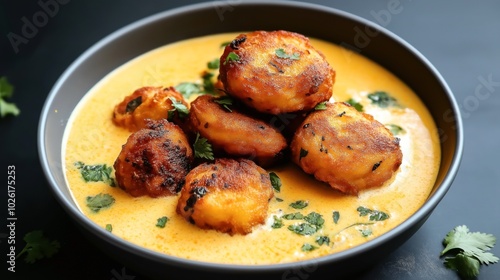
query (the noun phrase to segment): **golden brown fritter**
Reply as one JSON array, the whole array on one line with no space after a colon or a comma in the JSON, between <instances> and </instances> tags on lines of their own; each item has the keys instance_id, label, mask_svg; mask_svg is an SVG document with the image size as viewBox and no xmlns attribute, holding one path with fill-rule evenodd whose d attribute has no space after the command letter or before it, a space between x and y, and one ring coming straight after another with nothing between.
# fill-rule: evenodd
<instances>
[{"instance_id":1,"label":"golden brown fritter","mask_svg":"<svg viewBox=\"0 0 500 280\"><path fill-rule=\"evenodd\" d=\"M335 79L335 72L326 60L323 54L314 48L310 43L308 38L300 34L281 30L268 32L264 31L256 31L240 35L224 48L224 52L220 59L220 77L227 93L239 99L249 106L261 112L276 114L313 109L318 103L329 100L332 94L332 89Z\"/></svg>"},{"instance_id":2,"label":"golden brown fritter","mask_svg":"<svg viewBox=\"0 0 500 280\"><path fill-rule=\"evenodd\" d=\"M114 164L115 174L118 186L134 197L146 195L153 197L163 196L177 194L184 184L186 174L189 172L193 159L193 153L187 138L182 130L178 126L163 119L159 121L150 121L147 128L141 129L131 134L122 149Z\"/></svg>"},{"instance_id":3,"label":"golden brown fritter","mask_svg":"<svg viewBox=\"0 0 500 280\"><path fill-rule=\"evenodd\" d=\"M219 104L222 100L208 95L202 95L192 102L188 120L190 126L192 130L198 132L211 143L215 152L219 155L223 152L231 156L248 158L253 160L262 166L268 166L276 162L282 158L283 150L288 147L286 140L280 132L265 122L251 117L240 112L235 106Z\"/></svg>"},{"instance_id":4,"label":"golden brown fritter","mask_svg":"<svg viewBox=\"0 0 500 280\"><path fill-rule=\"evenodd\" d=\"M123 101L116 105L114 109L112 119L114 124L128 129L129 131L133 132L147 127L147 119L154 120L166 119L169 115L169 111L174 109L172 99L182 103L184 106L188 107L188 105L181 94L172 87L165 88L161 87L143 87L136 90L130 95L126 96ZM173 114L177 117L177 111Z\"/></svg>"},{"instance_id":5,"label":"golden brown fritter","mask_svg":"<svg viewBox=\"0 0 500 280\"><path fill-rule=\"evenodd\" d=\"M399 146L399 139L394 137L388 129L368 114L360 112L348 104L340 102L328 103L326 110L312 112L304 121L293 137L291 148L293 161L307 173L312 174L319 180L328 183L333 188L348 194L357 194L362 190L379 186L392 177L393 173L398 169L402 161L402 153Z\"/></svg>"},{"instance_id":6,"label":"golden brown fritter","mask_svg":"<svg viewBox=\"0 0 500 280\"><path fill-rule=\"evenodd\" d=\"M215 159L215 163L204 163L191 170L187 176L185 185L181 192L177 206L176 211L188 221L203 229L211 229L230 234L246 234L251 232L254 226L265 223L269 201L274 195L269 175L265 170L258 166L252 161L244 159L222 159Z\"/></svg>"}]
</instances>

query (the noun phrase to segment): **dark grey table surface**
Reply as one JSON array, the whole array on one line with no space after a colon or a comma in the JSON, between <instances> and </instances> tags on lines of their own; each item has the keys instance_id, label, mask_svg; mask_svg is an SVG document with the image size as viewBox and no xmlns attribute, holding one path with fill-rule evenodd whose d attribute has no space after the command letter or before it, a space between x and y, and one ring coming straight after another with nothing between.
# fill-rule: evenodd
<instances>
[{"instance_id":1,"label":"dark grey table surface","mask_svg":"<svg viewBox=\"0 0 500 280\"><path fill-rule=\"evenodd\" d=\"M460 106L465 128L465 148L460 170L449 192L419 231L402 246L387 257L379 260L375 266L362 273L355 279L458 279L457 273L445 268L439 254L445 234L456 226L465 224L473 231L491 233L500 238L500 164L500 6L500 1L493 0L419 1L405 0L347 1L334 0L326 1L315 0L311 2L344 10L380 24L410 43L432 62L448 83ZM39 163L36 140L38 120L44 101L54 83L66 68L85 50L110 33L141 18L175 7L201 1L186 0L182 1L138 0L113 1L81 0L57 0L58 10L49 15L43 25L22 42L12 43L7 35L11 33L22 34L23 25L42 9L39 3L46 3L50 0L30 1L11 1L1 0L0 5L0 76L6 76L15 87L13 100L22 111L19 116L0 119L0 166L3 176L0 190L2 215L6 215L7 201L6 173L8 166L16 166L16 214L18 219L15 231L18 244L22 244L23 235L33 230L42 229L48 236L61 242L61 250L54 257L30 265L18 260L15 273L7 272L6 256L8 228L0 226L0 274L2 279L146 279L134 271L110 259L85 239L53 197L46 182ZM479 279L500 279L500 264L482 266ZM397 5L397 13L388 13L390 5ZM241 1L230 0L218 2L233 5ZM500 244L491 251L500 257ZM2 218L0 224L6 224L6 218ZM330 275L325 279L334 279L334 275Z\"/></svg>"}]
</instances>

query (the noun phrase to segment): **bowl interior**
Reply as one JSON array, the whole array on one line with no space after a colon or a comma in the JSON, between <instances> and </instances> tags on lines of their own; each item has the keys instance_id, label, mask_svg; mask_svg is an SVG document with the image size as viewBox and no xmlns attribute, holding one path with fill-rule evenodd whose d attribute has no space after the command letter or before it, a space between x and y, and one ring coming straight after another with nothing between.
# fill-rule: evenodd
<instances>
[{"instance_id":1,"label":"bowl interior","mask_svg":"<svg viewBox=\"0 0 500 280\"><path fill-rule=\"evenodd\" d=\"M317 260L316 264L341 262L386 245L384 251L389 252L401 244L419 228L448 190L457 171L462 151L462 126L457 105L450 90L440 75L428 61L411 46L390 32L370 22L344 12L320 6L294 2L245 2L239 1L231 8L217 2L193 5L164 12L134 23L117 31L99 42L77 59L64 73L54 86L46 102L40 118L38 140L40 157L43 169L55 196L65 209L89 235L104 246L119 247L126 252L135 254L142 260L174 264L181 267L195 265L202 269L231 269L238 271L249 269L244 266L224 266L187 262L147 251L113 237L94 225L80 213L73 201L64 178L61 153L63 135L69 117L78 102L102 77L129 60L157 47L180 40L210 34L251 30L272 30L283 29L296 32L342 45L371 59L395 74L414 90L428 108L438 128L442 153L442 159L436 183L432 194L422 208L404 223L383 236L353 249ZM273 269L288 269L287 265L252 267L251 271L269 271ZM125 262L130 258L118 253ZM242 20L255 18L259 20Z\"/></svg>"}]
</instances>

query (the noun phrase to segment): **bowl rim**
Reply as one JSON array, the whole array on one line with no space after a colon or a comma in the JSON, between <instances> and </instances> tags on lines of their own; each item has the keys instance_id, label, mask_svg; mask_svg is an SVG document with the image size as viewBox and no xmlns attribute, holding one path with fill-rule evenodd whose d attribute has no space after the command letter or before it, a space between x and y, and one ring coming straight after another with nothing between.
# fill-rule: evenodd
<instances>
[{"instance_id":1,"label":"bowl rim","mask_svg":"<svg viewBox=\"0 0 500 280\"><path fill-rule=\"evenodd\" d=\"M404 40L385 28L359 16L334 8L322 5L303 2L272 0L265 1L259 0L239 1L238 5L243 6L261 5L266 6L285 6L305 9L317 12L325 12L334 16L346 18L367 26L374 28L402 46L415 56L432 74L441 85L448 101L455 116L456 127L454 131L456 135L455 150L448 171L445 175L442 182L419 209L407 219L386 233L367 242L343 251L313 259L283 263L273 264L253 265L214 263L186 259L150 250L111 234L104 229L98 226L84 215L72 201L68 201L51 173L49 160L47 156L45 136L48 115L60 89L72 73L87 59L93 55L101 48L133 30L138 30L151 23L179 14L205 10L214 8L214 2L205 2L187 5L159 12L133 22L109 34L95 43L70 64L53 86L45 102L41 112L38 127L38 147L39 159L45 176L50 186L51 191L65 211L80 225L98 238L131 254L154 261L169 264L173 264L179 267L195 267L202 270L215 271L230 270L236 273L262 271L268 272L288 270L298 266L317 265L339 261L353 257L363 252L377 247L398 236L399 234L420 223L423 217L427 218L449 190L458 171L463 151L463 125L459 107L450 89L444 79L434 66L417 50Z\"/></svg>"}]
</instances>

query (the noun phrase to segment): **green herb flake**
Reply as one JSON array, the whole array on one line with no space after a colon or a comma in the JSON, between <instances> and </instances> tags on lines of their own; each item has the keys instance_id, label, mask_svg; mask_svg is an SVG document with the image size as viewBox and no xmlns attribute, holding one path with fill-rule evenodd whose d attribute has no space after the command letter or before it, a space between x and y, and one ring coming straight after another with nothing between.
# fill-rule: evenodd
<instances>
[{"instance_id":1,"label":"green herb flake","mask_svg":"<svg viewBox=\"0 0 500 280\"><path fill-rule=\"evenodd\" d=\"M240 60L240 59L239 55L233 52L230 52L226 57L225 62L224 60L224 64L225 66L227 62L235 62Z\"/></svg>"},{"instance_id":2,"label":"green herb flake","mask_svg":"<svg viewBox=\"0 0 500 280\"><path fill-rule=\"evenodd\" d=\"M281 179L279 177L275 172L271 172L269 173L271 184L274 190L279 193L282 185Z\"/></svg>"},{"instance_id":3,"label":"green herb flake","mask_svg":"<svg viewBox=\"0 0 500 280\"><path fill-rule=\"evenodd\" d=\"M28 263L33 263L40 259L47 258L51 257L58 252L60 247L60 243L56 240L50 240L44 236L43 231L39 230L35 230L26 234L23 239L26 243L23 249L16 255L16 259L26 253L25 261Z\"/></svg>"},{"instance_id":4,"label":"green herb flake","mask_svg":"<svg viewBox=\"0 0 500 280\"><path fill-rule=\"evenodd\" d=\"M359 230L363 237L367 237L371 235L372 235L372 230L370 229L362 229L364 230Z\"/></svg>"},{"instance_id":5,"label":"green herb flake","mask_svg":"<svg viewBox=\"0 0 500 280\"><path fill-rule=\"evenodd\" d=\"M112 195L99 193L95 196L88 196L86 199L86 204L92 212L96 213L98 212L102 209L109 208L115 201L115 199L111 196Z\"/></svg>"},{"instance_id":6,"label":"green herb flake","mask_svg":"<svg viewBox=\"0 0 500 280\"><path fill-rule=\"evenodd\" d=\"M202 93L215 95L216 91L215 86L213 81L212 80L213 76L214 78L214 74L210 72L206 72L202 75L203 87Z\"/></svg>"},{"instance_id":7,"label":"green herb flake","mask_svg":"<svg viewBox=\"0 0 500 280\"><path fill-rule=\"evenodd\" d=\"M389 215L386 213L381 211L369 209L365 207L361 206L360 205L357 209L357 212L358 210L360 216L365 216L369 215L369 220L372 221L381 221L385 220L389 218Z\"/></svg>"},{"instance_id":8,"label":"green herb flake","mask_svg":"<svg viewBox=\"0 0 500 280\"><path fill-rule=\"evenodd\" d=\"M280 58L295 60L299 60L300 58L300 53L297 52L290 55L291 54L287 54L283 48L280 48L275 50L275 54Z\"/></svg>"},{"instance_id":9,"label":"green herb flake","mask_svg":"<svg viewBox=\"0 0 500 280\"><path fill-rule=\"evenodd\" d=\"M200 133L197 133L195 141L193 145L194 155L195 158L199 158L211 160L214 160L214 156L211 145L206 138L200 137Z\"/></svg>"},{"instance_id":10,"label":"green herb flake","mask_svg":"<svg viewBox=\"0 0 500 280\"><path fill-rule=\"evenodd\" d=\"M220 63L220 59L218 58L216 58L208 62L207 63L207 68L209 69L216 70L214 69L219 69Z\"/></svg>"},{"instance_id":11,"label":"green herb flake","mask_svg":"<svg viewBox=\"0 0 500 280\"><path fill-rule=\"evenodd\" d=\"M182 119L188 116L189 112L189 110L186 105L184 105L181 101L177 101L176 99L172 97L168 97L168 98L172 103L173 109L169 110L169 120L171 120L171 118L174 112L177 112L180 119L181 118Z\"/></svg>"},{"instance_id":12,"label":"green herb flake","mask_svg":"<svg viewBox=\"0 0 500 280\"><path fill-rule=\"evenodd\" d=\"M105 230L111 233L113 229L111 224L106 224L105 226Z\"/></svg>"},{"instance_id":13,"label":"green herb flake","mask_svg":"<svg viewBox=\"0 0 500 280\"><path fill-rule=\"evenodd\" d=\"M302 209L308 206L308 202L303 200L300 200L296 201L288 205L295 209Z\"/></svg>"},{"instance_id":14,"label":"green herb flake","mask_svg":"<svg viewBox=\"0 0 500 280\"><path fill-rule=\"evenodd\" d=\"M226 41L228 42L224 42L220 44L220 47L223 48L230 44L232 42L230 41Z\"/></svg>"},{"instance_id":15,"label":"green herb flake","mask_svg":"<svg viewBox=\"0 0 500 280\"><path fill-rule=\"evenodd\" d=\"M326 103L328 102L322 102L318 104L314 107L314 110L318 111L321 110L326 110L327 108Z\"/></svg>"},{"instance_id":16,"label":"green herb flake","mask_svg":"<svg viewBox=\"0 0 500 280\"><path fill-rule=\"evenodd\" d=\"M345 102L347 103L354 107L357 111L362 112L363 112L363 105L356 101L352 98L351 98Z\"/></svg>"},{"instance_id":17,"label":"green herb flake","mask_svg":"<svg viewBox=\"0 0 500 280\"><path fill-rule=\"evenodd\" d=\"M333 211L332 215L333 221L336 225L337 224L340 218L340 214L339 211Z\"/></svg>"},{"instance_id":18,"label":"green herb flake","mask_svg":"<svg viewBox=\"0 0 500 280\"><path fill-rule=\"evenodd\" d=\"M11 98L13 94L14 88L8 81L6 77L1 77L0 80L0 117L4 117L10 114L14 116L16 116L20 114L20 110L18 108L14 103L10 103L4 100L6 98Z\"/></svg>"},{"instance_id":19,"label":"green herb flake","mask_svg":"<svg viewBox=\"0 0 500 280\"><path fill-rule=\"evenodd\" d=\"M305 215L304 220L311 224L316 226L319 229L323 227L325 221L322 216L322 215L315 212L310 212L306 217Z\"/></svg>"},{"instance_id":20,"label":"green herb flake","mask_svg":"<svg viewBox=\"0 0 500 280\"><path fill-rule=\"evenodd\" d=\"M383 91L376 91L367 95L367 97L371 100L372 104L374 104L382 108L393 107L400 107L400 106L396 99L387 93Z\"/></svg>"},{"instance_id":21,"label":"green herb flake","mask_svg":"<svg viewBox=\"0 0 500 280\"><path fill-rule=\"evenodd\" d=\"M113 170L111 166L107 166L106 164L87 165L80 161L74 163L75 167L80 170L81 175L85 182L103 182L107 184L112 187L117 186L113 177L111 177L112 170Z\"/></svg>"},{"instance_id":22,"label":"green herb flake","mask_svg":"<svg viewBox=\"0 0 500 280\"><path fill-rule=\"evenodd\" d=\"M283 202L284 200L278 197L275 197L276 201L279 202Z\"/></svg>"},{"instance_id":23,"label":"green herb flake","mask_svg":"<svg viewBox=\"0 0 500 280\"><path fill-rule=\"evenodd\" d=\"M318 228L308 223L302 223L300 224L289 225L288 228L288 229L293 232L300 235L311 235L317 232L318 230Z\"/></svg>"},{"instance_id":24,"label":"green herb flake","mask_svg":"<svg viewBox=\"0 0 500 280\"><path fill-rule=\"evenodd\" d=\"M283 215L282 218L286 219L287 220L300 220L304 218L303 214L299 212L294 212L296 213L291 213Z\"/></svg>"},{"instance_id":25,"label":"green herb flake","mask_svg":"<svg viewBox=\"0 0 500 280\"><path fill-rule=\"evenodd\" d=\"M196 83L188 82L184 82L175 86L176 91L180 92L185 98L188 98L194 94L199 94L203 92L203 88L202 85Z\"/></svg>"},{"instance_id":26,"label":"green herb flake","mask_svg":"<svg viewBox=\"0 0 500 280\"><path fill-rule=\"evenodd\" d=\"M315 241L319 246L324 245L325 245L329 246L330 242L330 238L327 236L318 236L315 240Z\"/></svg>"},{"instance_id":27,"label":"green herb flake","mask_svg":"<svg viewBox=\"0 0 500 280\"><path fill-rule=\"evenodd\" d=\"M393 124L386 124L385 126L390 130L392 134L396 136L397 135L404 134L405 132L405 130L400 126Z\"/></svg>"},{"instance_id":28,"label":"green herb flake","mask_svg":"<svg viewBox=\"0 0 500 280\"><path fill-rule=\"evenodd\" d=\"M282 219L278 217L275 214L273 217L273 224L271 226L272 228L277 229L283 227L284 224L283 223Z\"/></svg>"},{"instance_id":29,"label":"green herb flake","mask_svg":"<svg viewBox=\"0 0 500 280\"><path fill-rule=\"evenodd\" d=\"M299 154L299 162L304 156L305 158L308 154L308 151L302 148L301 147Z\"/></svg>"},{"instance_id":30,"label":"green herb flake","mask_svg":"<svg viewBox=\"0 0 500 280\"><path fill-rule=\"evenodd\" d=\"M156 227L163 228L164 228L166 224L169 220L169 218L165 216L162 217L157 219Z\"/></svg>"},{"instance_id":31,"label":"green herb flake","mask_svg":"<svg viewBox=\"0 0 500 280\"><path fill-rule=\"evenodd\" d=\"M232 112L232 109L228 106L232 106L233 104L233 99L229 96L222 96L222 97L215 99L214 98L214 102L220 105L229 112Z\"/></svg>"},{"instance_id":32,"label":"green herb flake","mask_svg":"<svg viewBox=\"0 0 500 280\"><path fill-rule=\"evenodd\" d=\"M317 249L317 247L308 243L305 243L301 248L302 251L307 252L312 251L316 249Z\"/></svg>"}]
</instances>

